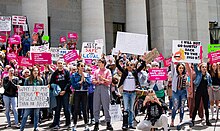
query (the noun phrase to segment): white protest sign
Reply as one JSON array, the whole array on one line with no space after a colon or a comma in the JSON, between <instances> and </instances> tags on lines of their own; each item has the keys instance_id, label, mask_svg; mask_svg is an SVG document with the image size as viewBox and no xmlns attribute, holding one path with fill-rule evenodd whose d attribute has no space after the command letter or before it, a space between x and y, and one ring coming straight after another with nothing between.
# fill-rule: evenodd
<instances>
[{"instance_id":1,"label":"white protest sign","mask_svg":"<svg viewBox=\"0 0 220 131\"><path fill-rule=\"evenodd\" d=\"M60 48L52 47L51 46L50 51L52 56L52 60L55 61L57 61L59 58L59 52Z\"/></svg>"},{"instance_id":2,"label":"white protest sign","mask_svg":"<svg viewBox=\"0 0 220 131\"><path fill-rule=\"evenodd\" d=\"M12 25L22 25L26 24L26 16L12 16Z\"/></svg>"},{"instance_id":3,"label":"white protest sign","mask_svg":"<svg viewBox=\"0 0 220 131\"><path fill-rule=\"evenodd\" d=\"M115 122L123 120L123 119L122 115L123 116L120 106L120 104L115 104L117 105L109 105L109 113L111 117L111 122Z\"/></svg>"},{"instance_id":4,"label":"white protest sign","mask_svg":"<svg viewBox=\"0 0 220 131\"><path fill-rule=\"evenodd\" d=\"M62 48L60 48L59 53L59 58L63 58L64 55L72 51L73 50L69 50ZM79 54L79 50L76 50L78 54Z\"/></svg>"},{"instance_id":5,"label":"white protest sign","mask_svg":"<svg viewBox=\"0 0 220 131\"><path fill-rule=\"evenodd\" d=\"M11 16L0 16L0 31L11 31Z\"/></svg>"},{"instance_id":6,"label":"white protest sign","mask_svg":"<svg viewBox=\"0 0 220 131\"><path fill-rule=\"evenodd\" d=\"M43 44L45 45L37 46L30 46L30 52L48 52L49 50L49 44Z\"/></svg>"},{"instance_id":7,"label":"white protest sign","mask_svg":"<svg viewBox=\"0 0 220 131\"><path fill-rule=\"evenodd\" d=\"M49 108L49 88L46 86L20 86L20 88L18 90L18 108Z\"/></svg>"},{"instance_id":8,"label":"white protest sign","mask_svg":"<svg viewBox=\"0 0 220 131\"><path fill-rule=\"evenodd\" d=\"M201 51L200 47L201 49L201 42L197 41L181 40L173 40L173 44L172 51L173 55L172 60L174 62L193 63L199 63L201 62L201 58L200 55L202 55Z\"/></svg>"},{"instance_id":9,"label":"white protest sign","mask_svg":"<svg viewBox=\"0 0 220 131\"><path fill-rule=\"evenodd\" d=\"M116 49L121 51L122 53L126 53L140 55L144 55L145 51L146 52L148 40L148 36L143 34L139 34L123 32L117 32L116 47L115 47Z\"/></svg>"},{"instance_id":10,"label":"white protest sign","mask_svg":"<svg viewBox=\"0 0 220 131\"><path fill-rule=\"evenodd\" d=\"M119 51L118 49L114 48L112 50L112 55L118 55Z\"/></svg>"},{"instance_id":11,"label":"white protest sign","mask_svg":"<svg viewBox=\"0 0 220 131\"><path fill-rule=\"evenodd\" d=\"M22 25L23 27L23 31L28 31L28 27L27 24Z\"/></svg>"},{"instance_id":12,"label":"white protest sign","mask_svg":"<svg viewBox=\"0 0 220 131\"><path fill-rule=\"evenodd\" d=\"M82 47L82 57L85 59L100 59L103 52L103 43L98 42L100 43L88 42L83 42Z\"/></svg>"}]
</instances>

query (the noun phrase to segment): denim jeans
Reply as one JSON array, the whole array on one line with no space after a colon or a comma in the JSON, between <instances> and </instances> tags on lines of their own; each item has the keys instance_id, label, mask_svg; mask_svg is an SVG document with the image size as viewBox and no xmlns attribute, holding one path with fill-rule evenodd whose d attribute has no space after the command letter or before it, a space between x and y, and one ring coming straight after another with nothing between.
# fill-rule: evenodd
<instances>
[{"instance_id":1,"label":"denim jeans","mask_svg":"<svg viewBox=\"0 0 220 131\"><path fill-rule=\"evenodd\" d=\"M53 125L58 125L59 127L60 121L60 114L62 106L63 106L64 110L64 114L66 119L66 125L68 125L72 122L70 122L70 117L69 102L69 95L70 97L69 93L66 93L62 96L58 96L56 97L57 103L57 107L55 109L55 115L53 123Z\"/></svg>"},{"instance_id":2,"label":"denim jeans","mask_svg":"<svg viewBox=\"0 0 220 131\"><path fill-rule=\"evenodd\" d=\"M178 90L175 92L173 91L172 95L173 103L172 116L172 120L174 120L176 115L176 111L180 108L180 119L182 122L184 113L184 107L186 99L186 93L187 93L186 89L182 90Z\"/></svg>"},{"instance_id":3,"label":"denim jeans","mask_svg":"<svg viewBox=\"0 0 220 131\"><path fill-rule=\"evenodd\" d=\"M23 131L27 121L28 116L33 112L34 112L34 128L35 130L38 126L39 115L40 109L38 108L33 108L35 109L31 108L29 109L25 109L24 114L22 119L21 128L20 126L20 131Z\"/></svg>"},{"instance_id":4,"label":"denim jeans","mask_svg":"<svg viewBox=\"0 0 220 131\"><path fill-rule=\"evenodd\" d=\"M135 91L134 93L130 93L124 92L123 94L124 108L125 111L128 111L129 115L128 122L129 126L133 126L134 114L134 109L133 109L136 96L136 95Z\"/></svg>"},{"instance_id":5,"label":"denim jeans","mask_svg":"<svg viewBox=\"0 0 220 131\"><path fill-rule=\"evenodd\" d=\"M16 107L17 109L17 97L10 97L3 95L3 100L5 105L6 111L6 116L8 124L9 125L11 125L10 116L10 104L11 104L15 120L15 124L18 124L18 115Z\"/></svg>"}]
</instances>

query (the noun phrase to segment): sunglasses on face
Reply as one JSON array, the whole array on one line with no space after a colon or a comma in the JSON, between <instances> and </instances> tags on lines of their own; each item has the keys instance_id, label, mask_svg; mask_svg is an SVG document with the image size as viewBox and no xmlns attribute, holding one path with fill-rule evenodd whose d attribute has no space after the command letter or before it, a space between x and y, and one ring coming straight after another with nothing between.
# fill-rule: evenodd
<instances>
[{"instance_id":1,"label":"sunglasses on face","mask_svg":"<svg viewBox=\"0 0 220 131\"><path fill-rule=\"evenodd\" d=\"M134 66L134 64L126 64L126 66Z\"/></svg>"}]
</instances>

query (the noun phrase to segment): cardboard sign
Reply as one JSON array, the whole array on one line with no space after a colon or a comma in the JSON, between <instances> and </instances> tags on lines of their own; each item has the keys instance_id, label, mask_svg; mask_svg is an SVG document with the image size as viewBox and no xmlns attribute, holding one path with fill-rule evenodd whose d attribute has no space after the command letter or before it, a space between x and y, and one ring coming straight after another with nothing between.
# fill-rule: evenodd
<instances>
[{"instance_id":1,"label":"cardboard sign","mask_svg":"<svg viewBox=\"0 0 220 131\"><path fill-rule=\"evenodd\" d=\"M9 38L8 39L8 43L11 45L16 44L17 45L21 43L21 41L19 41L19 39L15 37L11 37Z\"/></svg>"},{"instance_id":2,"label":"cardboard sign","mask_svg":"<svg viewBox=\"0 0 220 131\"><path fill-rule=\"evenodd\" d=\"M69 32L68 35L68 39L78 39L78 34L74 32Z\"/></svg>"},{"instance_id":3,"label":"cardboard sign","mask_svg":"<svg viewBox=\"0 0 220 131\"><path fill-rule=\"evenodd\" d=\"M50 51L52 56L52 60L55 61L57 61L59 58L59 52L60 48L52 47L51 46Z\"/></svg>"},{"instance_id":4,"label":"cardboard sign","mask_svg":"<svg viewBox=\"0 0 220 131\"><path fill-rule=\"evenodd\" d=\"M12 16L12 25L22 25L26 24L26 16Z\"/></svg>"},{"instance_id":5,"label":"cardboard sign","mask_svg":"<svg viewBox=\"0 0 220 131\"><path fill-rule=\"evenodd\" d=\"M160 54L156 59L155 57L155 61L160 62L164 60L164 57L161 52Z\"/></svg>"},{"instance_id":6,"label":"cardboard sign","mask_svg":"<svg viewBox=\"0 0 220 131\"><path fill-rule=\"evenodd\" d=\"M13 59L17 60L18 57L17 54L13 53L7 53L7 60L9 61Z\"/></svg>"},{"instance_id":7,"label":"cardboard sign","mask_svg":"<svg viewBox=\"0 0 220 131\"><path fill-rule=\"evenodd\" d=\"M63 56L64 60L66 63L70 63L70 62L74 61L79 58L79 55L78 55L76 50L71 50L73 51L69 52Z\"/></svg>"},{"instance_id":8,"label":"cardboard sign","mask_svg":"<svg viewBox=\"0 0 220 131\"><path fill-rule=\"evenodd\" d=\"M0 16L0 31L11 31L11 16Z\"/></svg>"},{"instance_id":9,"label":"cardboard sign","mask_svg":"<svg viewBox=\"0 0 220 131\"><path fill-rule=\"evenodd\" d=\"M150 69L148 70L149 72L149 78L147 79L152 80L167 80L168 76L167 78L167 69Z\"/></svg>"},{"instance_id":10,"label":"cardboard sign","mask_svg":"<svg viewBox=\"0 0 220 131\"><path fill-rule=\"evenodd\" d=\"M18 65L21 66L27 66L25 67L32 66L33 65L31 59L26 57L18 56Z\"/></svg>"},{"instance_id":11,"label":"cardboard sign","mask_svg":"<svg viewBox=\"0 0 220 131\"><path fill-rule=\"evenodd\" d=\"M172 57L168 58L163 60L164 66L165 67L169 67L171 65L172 61Z\"/></svg>"},{"instance_id":12,"label":"cardboard sign","mask_svg":"<svg viewBox=\"0 0 220 131\"><path fill-rule=\"evenodd\" d=\"M151 62L160 55L157 49L155 47L153 50L149 52L146 56L146 61L145 59L146 63L150 63Z\"/></svg>"},{"instance_id":13,"label":"cardboard sign","mask_svg":"<svg viewBox=\"0 0 220 131\"><path fill-rule=\"evenodd\" d=\"M34 65L35 64L43 65L46 64L51 64L52 62L52 58L51 53L41 52L42 53L31 52L31 59Z\"/></svg>"},{"instance_id":14,"label":"cardboard sign","mask_svg":"<svg viewBox=\"0 0 220 131\"><path fill-rule=\"evenodd\" d=\"M195 41L189 41L177 40L173 40L173 44L172 51L173 54L172 59L173 62L192 63L201 63L200 54L202 54L201 49L200 51L201 44L197 44L201 42Z\"/></svg>"},{"instance_id":15,"label":"cardboard sign","mask_svg":"<svg viewBox=\"0 0 220 131\"><path fill-rule=\"evenodd\" d=\"M44 29L44 24L42 23L35 23L34 25L34 29Z\"/></svg>"},{"instance_id":16,"label":"cardboard sign","mask_svg":"<svg viewBox=\"0 0 220 131\"><path fill-rule=\"evenodd\" d=\"M43 44L45 45L37 46L30 46L30 52L49 52L49 44Z\"/></svg>"},{"instance_id":17,"label":"cardboard sign","mask_svg":"<svg viewBox=\"0 0 220 131\"><path fill-rule=\"evenodd\" d=\"M215 51L217 52L212 52L208 54L208 56L210 64L211 64L215 63L220 62L220 51Z\"/></svg>"},{"instance_id":18,"label":"cardboard sign","mask_svg":"<svg viewBox=\"0 0 220 131\"><path fill-rule=\"evenodd\" d=\"M100 59L103 52L103 43L99 43L87 42L83 42L82 47L82 57L85 59Z\"/></svg>"},{"instance_id":19,"label":"cardboard sign","mask_svg":"<svg viewBox=\"0 0 220 131\"><path fill-rule=\"evenodd\" d=\"M24 34L23 27L17 27L19 28L14 28L14 33L17 34Z\"/></svg>"},{"instance_id":20,"label":"cardboard sign","mask_svg":"<svg viewBox=\"0 0 220 131\"><path fill-rule=\"evenodd\" d=\"M123 32L117 32L116 47L115 47L116 49L121 51L122 53L126 53L140 55L144 55L144 54L146 51L147 50L148 36L143 34L139 34Z\"/></svg>"},{"instance_id":21,"label":"cardboard sign","mask_svg":"<svg viewBox=\"0 0 220 131\"><path fill-rule=\"evenodd\" d=\"M220 49L220 44L209 44L208 47L208 53L213 52L219 51Z\"/></svg>"},{"instance_id":22,"label":"cardboard sign","mask_svg":"<svg viewBox=\"0 0 220 131\"><path fill-rule=\"evenodd\" d=\"M67 41L67 40L65 36L61 36L60 39L60 43L63 43Z\"/></svg>"},{"instance_id":23,"label":"cardboard sign","mask_svg":"<svg viewBox=\"0 0 220 131\"><path fill-rule=\"evenodd\" d=\"M22 87L18 88L18 108L49 108L49 88L46 86L20 86Z\"/></svg>"},{"instance_id":24,"label":"cardboard sign","mask_svg":"<svg viewBox=\"0 0 220 131\"><path fill-rule=\"evenodd\" d=\"M0 36L0 41L1 43L5 43L6 41L6 36Z\"/></svg>"}]
</instances>

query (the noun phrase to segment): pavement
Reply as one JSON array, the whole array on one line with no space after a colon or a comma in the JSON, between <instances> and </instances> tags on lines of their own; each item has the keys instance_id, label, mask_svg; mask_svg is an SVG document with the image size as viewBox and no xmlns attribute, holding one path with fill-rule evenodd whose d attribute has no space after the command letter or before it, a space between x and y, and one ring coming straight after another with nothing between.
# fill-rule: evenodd
<instances>
[{"instance_id":1,"label":"pavement","mask_svg":"<svg viewBox=\"0 0 220 131\"><path fill-rule=\"evenodd\" d=\"M205 125L205 120L201 120L197 115L195 125L191 130L195 131L199 130L206 131L220 131L220 121L219 119L216 123L216 120L210 120L210 122L214 125L209 127ZM13 127L14 126L13 124L11 128L4 128L6 124L7 124L6 119L4 112L4 110L0 110L0 131L18 131L20 130ZM39 130L42 131L53 131L53 129L49 129L49 126L52 122L52 120L44 120L41 125L40 123ZM112 122L112 125L114 129L114 131L122 131L121 127L122 125L122 121L117 121L119 122ZM65 118L63 115L63 113L60 114L62 114L61 119L61 129L60 127L59 131L64 131L71 130L64 127L65 123ZM106 129L106 125L104 119L104 117L101 117L101 122L99 127L100 129L100 131L105 131ZM84 129L84 124L83 120L78 120L78 125L77 127L78 131L83 131ZM30 121L29 119L26 125L25 130L26 131L33 131L33 125L30 125L29 122ZM188 121L190 120L189 115L189 113L186 108L184 117L184 121ZM179 114L177 114L176 117L175 122L175 126L179 124ZM141 115L136 118L139 120L143 120L145 115ZM94 125L89 125L90 130L93 130ZM169 123L171 122L171 116L168 116L169 120L168 124ZM176 130L176 127L172 127L169 129L173 130ZM13 115L11 112L10 117L11 115L11 119L13 122ZM186 126L185 130L188 129ZM131 129L130 131L132 131Z\"/></svg>"}]
</instances>

